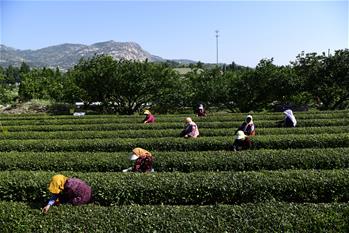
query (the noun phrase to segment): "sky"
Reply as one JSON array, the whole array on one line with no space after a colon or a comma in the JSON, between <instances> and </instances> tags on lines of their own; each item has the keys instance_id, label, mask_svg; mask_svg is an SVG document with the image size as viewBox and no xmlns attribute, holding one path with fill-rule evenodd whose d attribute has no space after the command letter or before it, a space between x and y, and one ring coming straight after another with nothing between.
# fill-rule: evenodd
<instances>
[{"instance_id":1,"label":"sky","mask_svg":"<svg viewBox=\"0 0 349 233\"><path fill-rule=\"evenodd\" d=\"M276 65L286 65L295 60L297 55L303 51L307 53L315 52L319 53L349 48L349 31L348 26L349 0L289 1L264 1L260 0L250 1L200 1L196 0L190 1L180 0L146 1L136 0L126 1L110 0L106 1L84 0L67 1L63 0L50 1L16 0L0 0L0 43L17 49L38 49L64 43L76 43L90 45L97 42L113 40L119 42L136 42L144 49L152 54L167 59L187 59L209 63L216 63L216 30L218 30L218 62L227 64L234 62L241 65L255 67L262 58L273 58Z\"/></svg>"}]
</instances>

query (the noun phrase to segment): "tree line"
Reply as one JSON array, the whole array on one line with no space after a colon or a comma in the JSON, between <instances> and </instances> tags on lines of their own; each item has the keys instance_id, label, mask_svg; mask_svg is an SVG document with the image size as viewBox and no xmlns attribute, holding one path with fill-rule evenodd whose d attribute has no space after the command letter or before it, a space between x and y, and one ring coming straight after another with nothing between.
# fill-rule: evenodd
<instances>
[{"instance_id":1,"label":"tree line","mask_svg":"<svg viewBox=\"0 0 349 233\"><path fill-rule=\"evenodd\" d=\"M61 103L73 103L79 101L86 103L101 102L100 111L109 113L132 114L147 107L161 113L170 112L202 103L208 107L212 107L244 112L252 111L273 110L276 106L295 105L308 105L324 110L349 108L349 49L335 51L334 54L321 54L311 53L298 55L289 65L281 66L273 64L273 59L262 59L255 68L242 67L235 64L206 68L201 62L191 65L187 73L181 74L175 70L170 63L154 63L146 61L114 60L111 56L103 55L97 55L91 58L80 60L78 64L66 72L62 72L58 69L42 68L30 68L25 62L19 67L0 68L0 103L4 104L16 101L27 101L33 99L43 99Z\"/></svg>"}]
</instances>

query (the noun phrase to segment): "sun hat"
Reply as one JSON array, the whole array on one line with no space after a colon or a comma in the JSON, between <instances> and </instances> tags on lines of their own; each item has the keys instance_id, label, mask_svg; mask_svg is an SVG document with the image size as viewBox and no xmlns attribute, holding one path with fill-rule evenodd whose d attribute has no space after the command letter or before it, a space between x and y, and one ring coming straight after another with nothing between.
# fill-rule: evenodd
<instances>
[{"instance_id":1,"label":"sun hat","mask_svg":"<svg viewBox=\"0 0 349 233\"><path fill-rule=\"evenodd\" d=\"M237 133L237 137L235 137L239 140L244 140L246 137L243 131L239 130Z\"/></svg>"}]
</instances>

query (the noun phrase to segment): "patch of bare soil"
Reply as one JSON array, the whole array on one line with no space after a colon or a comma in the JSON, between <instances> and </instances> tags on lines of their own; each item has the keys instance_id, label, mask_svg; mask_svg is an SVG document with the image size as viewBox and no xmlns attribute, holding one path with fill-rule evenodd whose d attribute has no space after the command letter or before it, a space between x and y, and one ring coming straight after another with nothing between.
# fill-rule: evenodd
<instances>
[{"instance_id":1,"label":"patch of bare soil","mask_svg":"<svg viewBox=\"0 0 349 233\"><path fill-rule=\"evenodd\" d=\"M25 102L27 103L18 103L14 105L8 106L0 106L0 113L7 114L28 114L45 113L48 111L48 107L46 105L42 105L35 103L29 102Z\"/></svg>"}]
</instances>

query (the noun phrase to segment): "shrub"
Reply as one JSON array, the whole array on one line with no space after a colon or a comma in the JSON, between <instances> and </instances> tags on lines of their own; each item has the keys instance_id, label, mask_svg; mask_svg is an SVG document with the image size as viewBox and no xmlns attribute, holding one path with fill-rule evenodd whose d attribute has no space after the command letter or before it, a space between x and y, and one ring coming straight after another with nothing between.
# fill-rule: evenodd
<instances>
[{"instance_id":1,"label":"shrub","mask_svg":"<svg viewBox=\"0 0 349 233\"><path fill-rule=\"evenodd\" d=\"M332 169L349 168L349 148L328 148L324 149L301 149L279 150L254 150L237 152L221 151L209 151L167 152L151 151L155 157L154 168L157 172L164 172L177 171L184 172L207 171L249 171L268 170L291 169ZM4 152L0 154L1 161L0 166L0 170L25 170L62 171L103 172L120 172L121 170L131 166L130 161L127 159L128 153L124 152L113 153L101 152L24 152Z\"/></svg>"},{"instance_id":2,"label":"shrub","mask_svg":"<svg viewBox=\"0 0 349 233\"><path fill-rule=\"evenodd\" d=\"M315 203L324 202L349 202L349 195L347 191L349 184L349 170L316 170L312 171L300 170L290 170L292 171L238 172L207 172L179 173L175 172L167 173L133 173L129 174L119 173L79 173L63 172L64 175L79 177L91 185L94 195L94 201L103 205L116 205L135 204L146 205L150 204L191 205L228 204L235 204L273 200L289 202L311 202ZM48 183L54 172L46 172L6 171L0 173L0 200L45 203L50 195L47 190Z\"/></svg>"},{"instance_id":3,"label":"shrub","mask_svg":"<svg viewBox=\"0 0 349 233\"><path fill-rule=\"evenodd\" d=\"M127 138L150 138L158 137L156 138L165 137L178 137L180 130L178 129L160 129L156 130L152 129L129 129L131 130L99 131L51 131L47 132L43 131L25 131L9 132L5 134L0 134L0 139L88 139ZM292 128L257 128L257 135L275 135L298 134L336 134L349 132L349 126L335 127L331 126L325 127L314 127ZM226 129L204 128L200 130L200 137L225 136L233 136L235 129Z\"/></svg>"},{"instance_id":4,"label":"shrub","mask_svg":"<svg viewBox=\"0 0 349 233\"><path fill-rule=\"evenodd\" d=\"M0 232L59 232L63 233L72 232L348 232L348 223L349 205L334 203L328 204L298 204L271 202L255 204L245 204L237 206L224 205L204 206L168 206L164 205L154 206L140 206L136 205L112 207L105 207L93 205L77 206L63 206L51 208L47 215L40 214L39 209L35 209L23 203L0 202Z\"/></svg>"},{"instance_id":5,"label":"shrub","mask_svg":"<svg viewBox=\"0 0 349 233\"><path fill-rule=\"evenodd\" d=\"M33 140L0 140L0 151L39 151L87 151L91 152L104 151L110 152L125 151L130 151L136 147L141 147L152 151L156 150L161 151L196 151L219 150L227 150L233 142L233 137L201 137L194 139L173 138L169 138L117 139L71 139L53 140L49 139ZM300 135L283 135L257 136L252 138L255 149L278 149L301 148L312 148L345 147L349 146L349 133L341 134Z\"/></svg>"}]
</instances>

